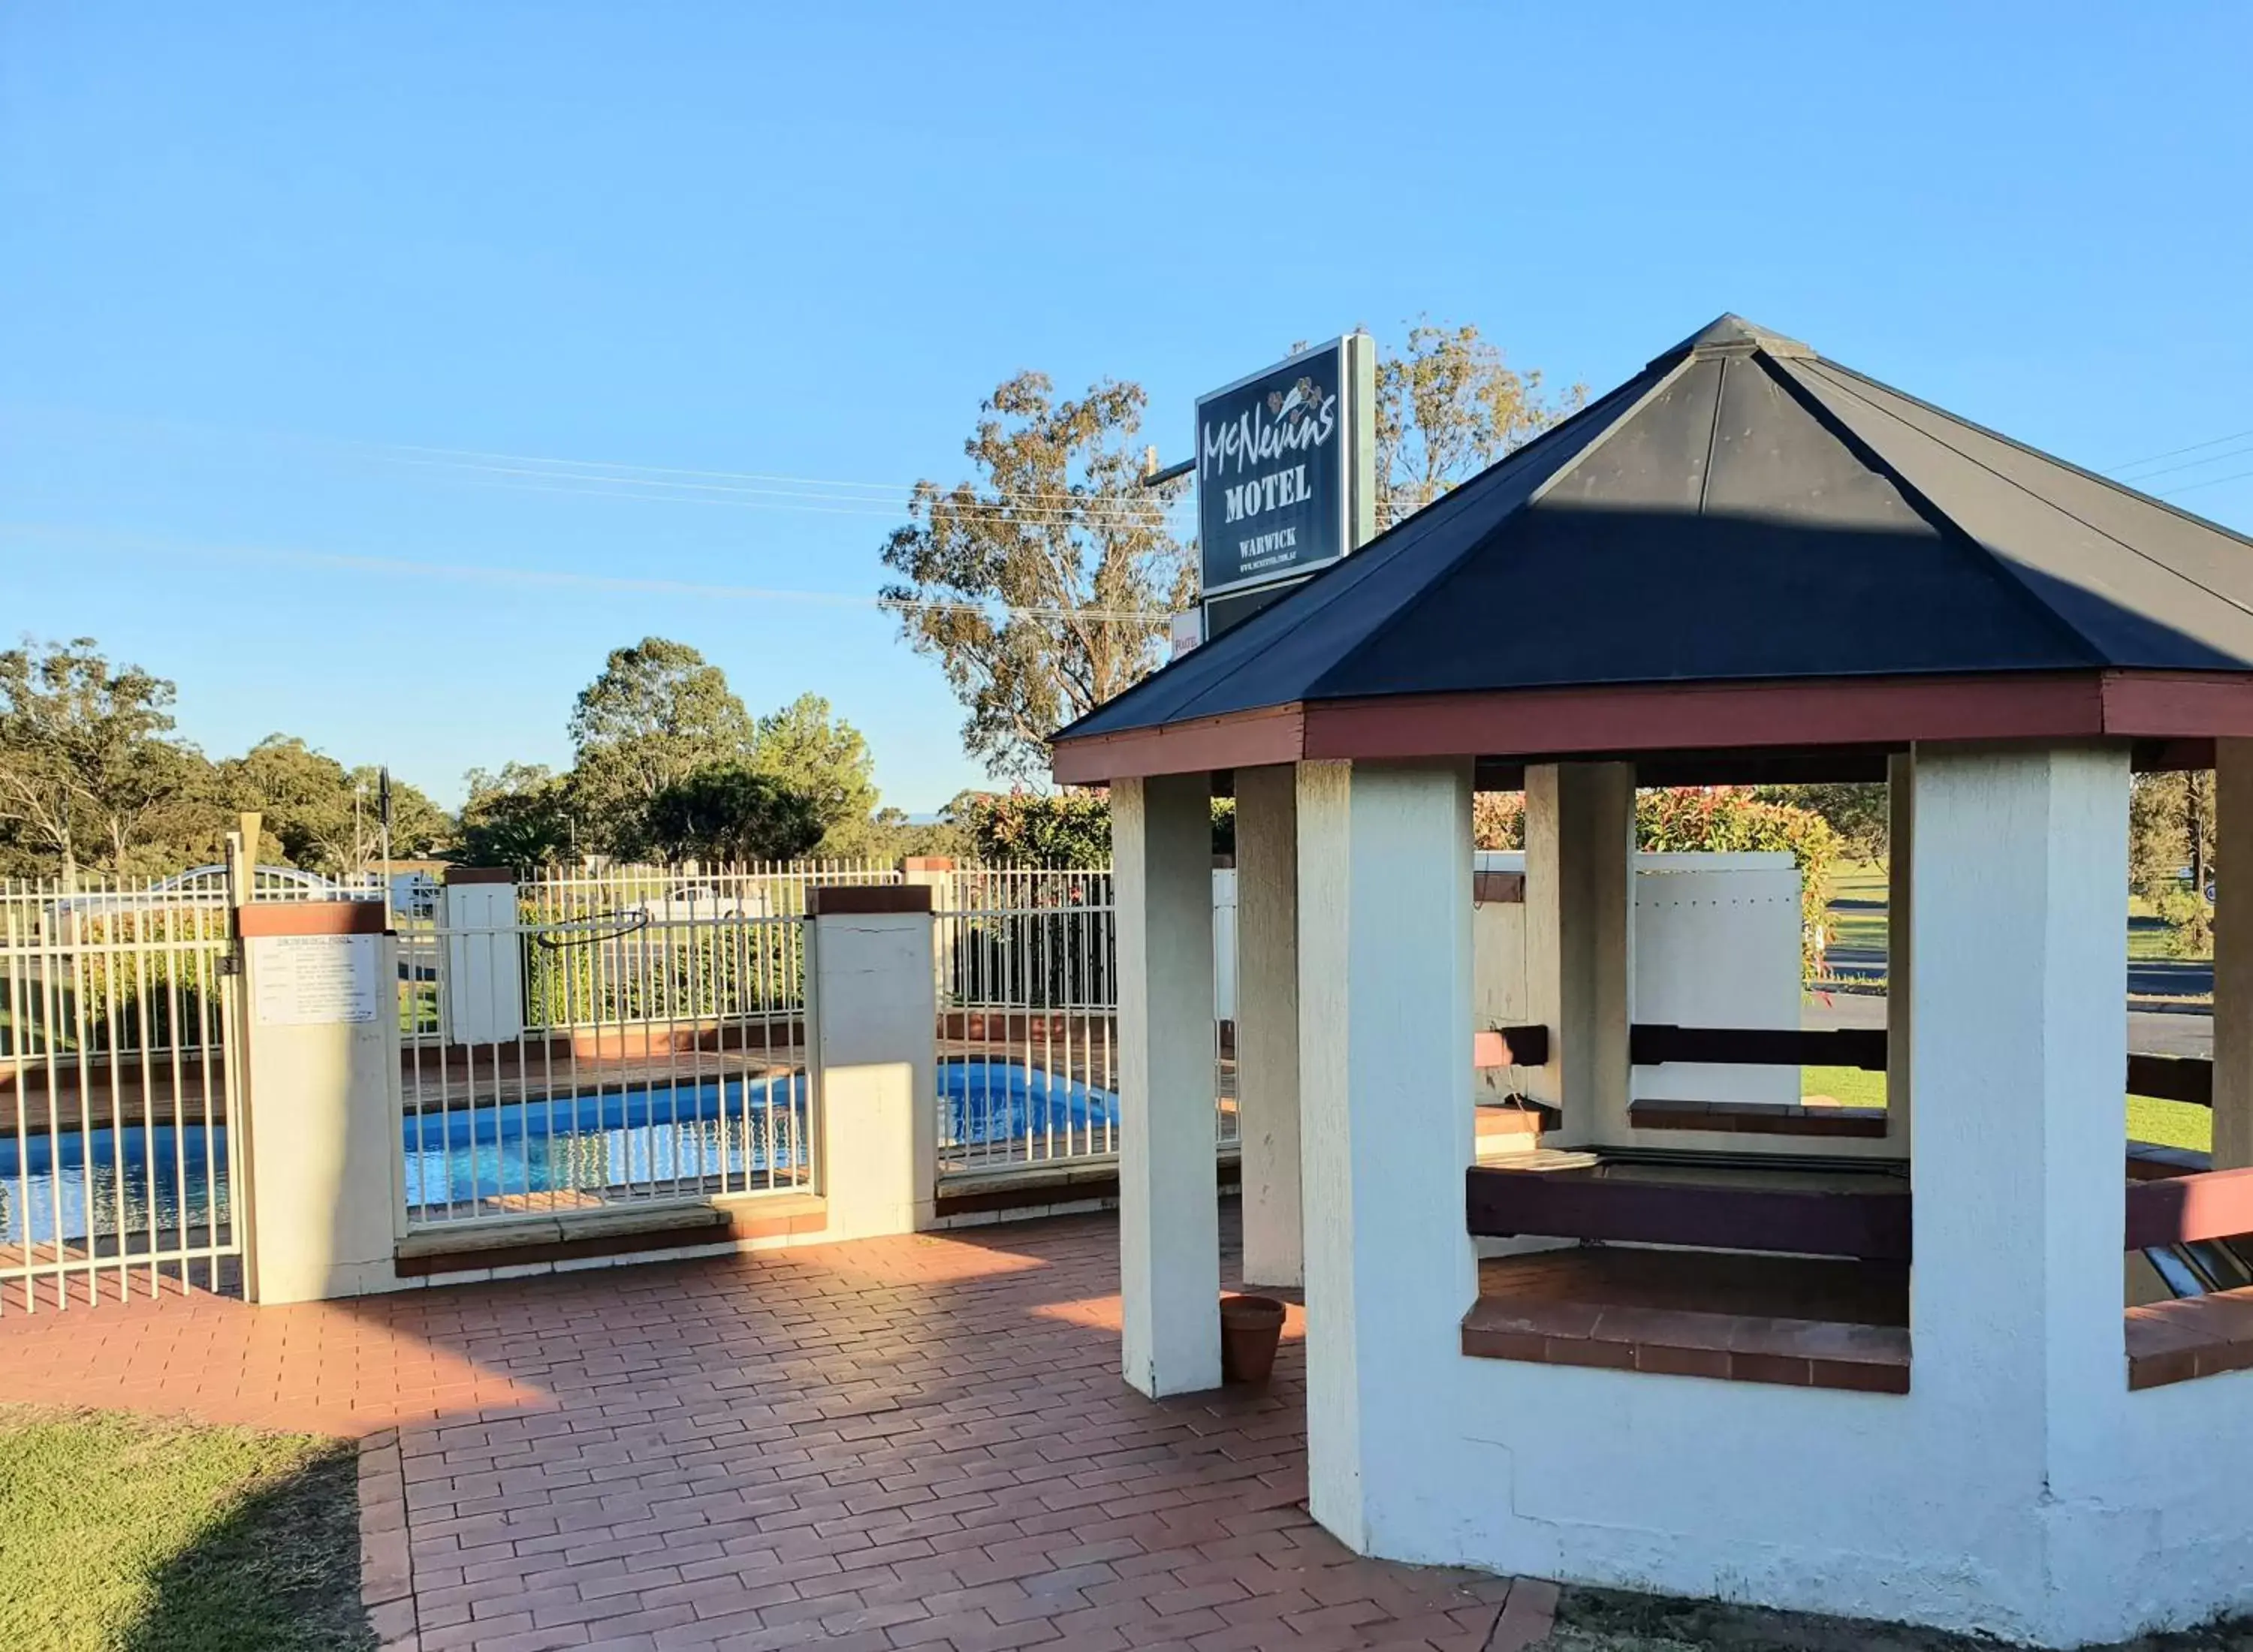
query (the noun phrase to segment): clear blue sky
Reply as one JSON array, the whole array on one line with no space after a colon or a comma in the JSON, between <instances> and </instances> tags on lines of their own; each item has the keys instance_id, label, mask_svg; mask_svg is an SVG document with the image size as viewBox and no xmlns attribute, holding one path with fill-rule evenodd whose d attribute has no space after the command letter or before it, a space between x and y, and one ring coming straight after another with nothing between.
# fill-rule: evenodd
<instances>
[{"instance_id":1,"label":"clear blue sky","mask_svg":"<svg viewBox=\"0 0 2253 1652\"><path fill-rule=\"evenodd\" d=\"M975 780L943 681L870 607L589 585L585 576L868 596L889 517L760 496L547 484L412 448L883 484L964 475L960 447L981 394L1022 366L1075 390L1106 374L1141 380L1168 457L1185 449L1192 399L1287 345L1363 324L1390 338L1417 313L1479 323L1521 365L1603 388L1722 310L1734 310L1944 406L2099 469L2253 427L2253 126L2244 117L2253 9L2242 5L1545 6L229 4L11 4L0 12L0 634L90 635L179 683L182 731L218 756L279 728L457 799L470 765L567 758L567 710L610 646L655 631L705 650L757 710L815 689L870 736L886 800L921 812ZM2154 490L2253 471L2252 435L2186 455ZM2177 502L2243 529L2253 526L2253 476L2183 492ZM548 582L387 568L387 561L562 575Z\"/></svg>"}]
</instances>

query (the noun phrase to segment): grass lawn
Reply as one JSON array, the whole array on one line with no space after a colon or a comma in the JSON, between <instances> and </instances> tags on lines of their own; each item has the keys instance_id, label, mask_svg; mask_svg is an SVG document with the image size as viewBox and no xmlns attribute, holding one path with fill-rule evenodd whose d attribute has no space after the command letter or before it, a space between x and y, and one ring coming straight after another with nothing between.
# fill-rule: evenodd
<instances>
[{"instance_id":1,"label":"grass lawn","mask_svg":"<svg viewBox=\"0 0 2253 1652\"><path fill-rule=\"evenodd\" d=\"M1831 945L1883 952L1887 940L1887 875L1885 867L1873 861L1839 862L1831 875L1827 920ZM2154 917L2152 903L2141 896L2128 898L2127 958L2140 961L2182 958L2176 947L2172 929Z\"/></svg>"},{"instance_id":2,"label":"grass lawn","mask_svg":"<svg viewBox=\"0 0 2253 1652\"><path fill-rule=\"evenodd\" d=\"M1828 916L1832 944L1884 951L1887 936L1887 872L1882 865L1872 862L1842 862L1834 869L1830 881L1829 899L1833 903ZM1843 902L1866 903L1842 910L1836 903Z\"/></svg>"},{"instance_id":3,"label":"grass lawn","mask_svg":"<svg viewBox=\"0 0 2253 1652\"><path fill-rule=\"evenodd\" d=\"M360 1605L356 1448L331 1439L119 1415L0 1406L0 1648L48 1652L357 1652L375 1645Z\"/></svg>"},{"instance_id":4,"label":"grass lawn","mask_svg":"<svg viewBox=\"0 0 2253 1652\"><path fill-rule=\"evenodd\" d=\"M2208 1110L2189 1104L2131 1095L2126 1098L2126 1137L2171 1147L2208 1151L2211 1150L2211 1115ZM1803 1068L1803 1096L1826 1096L1845 1105L1878 1107L1886 1105L1885 1074L1852 1068L1810 1066Z\"/></svg>"}]
</instances>

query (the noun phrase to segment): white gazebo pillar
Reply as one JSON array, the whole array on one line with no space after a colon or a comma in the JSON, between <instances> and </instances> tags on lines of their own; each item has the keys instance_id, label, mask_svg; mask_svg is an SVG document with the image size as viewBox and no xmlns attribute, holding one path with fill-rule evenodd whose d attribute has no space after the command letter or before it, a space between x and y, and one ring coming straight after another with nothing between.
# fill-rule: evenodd
<instances>
[{"instance_id":1,"label":"white gazebo pillar","mask_svg":"<svg viewBox=\"0 0 2253 1652\"><path fill-rule=\"evenodd\" d=\"M1887 1133L1891 1147L1906 1156L1912 1140L1914 1089L1912 1082L1913 1024L1914 864L1915 817L1914 762L1906 752L1887 759L1888 811L1887 994L1886 1013L1887 1063L1886 1071Z\"/></svg>"},{"instance_id":2,"label":"white gazebo pillar","mask_svg":"<svg viewBox=\"0 0 2253 1652\"><path fill-rule=\"evenodd\" d=\"M1910 1057L1917 1094L1913 1150L1912 1392L1919 1411L1960 1429L1956 1497L1999 1511L1977 1585L2023 1629L2041 1629L2059 1607L2058 1566L2114 1489L2108 1470L2125 1381L2123 1315L2124 956L2128 761L2125 748L1989 749L1918 747L1915 756Z\"/></svg>"},{"instance_id":3,"label":"white gazebo pillar","mask_svg":"<svg viewBox=\"0 0 2253 1652\"><path fill-rule=\"evenodd\" d=\"M1307 1230L1308 1472L1312 1512L1355 1550L1380 1552L1416 1519L1417 1487L1428 1480L1429 1374L1459 1360L1460 1320L1475 1294L1475 1258L1464 1219L1464 1175L1474 1152L1471 1110L1463 1104L1472 1028L1470 764L1413 767L1315 761L1298 766L1301 1097Z\"/></svg>"},{"instance_id":4,"label":"white gazebo pillar","mask_svg":"<svg viewBox=\"0 0 2253 1652\"><path fill-rule=\"evenodd\" d=\"M1201 773L1116 781L1112 789L1122 1124L1120 1137L1120 1220L1123 1370L1128 1384L1151 1397L1214 1388L1219 1384L1218 1256L1210 797L1209 777Z\"/></svg>"},{"instance_id":5,"label":"white gazebo pillar","mask_svg":"<svg viewBox=\"0 0 2253 1652\"><path fill-rule=\"evenodd\" d=\"M1632 878L1635 842L1634 766L1623 763L1530 765L1525 779L1525 898L1526 972L1530 1020L1550 1028L1549 1063L1527 1077L1531 1097L1563 1109L1558 1146L1629 1140Z\"/></svg>"},{"instance_id":6,"label":"white gazebo pillar","mask_svg":"<svg viewBox=\"0 0 2253 1652\"><path fill-rule=\"evenodd\" d=\"M2218 1170L2253 1167L2253 739L2217 739L2215 800L2217 840L2215 932L2212 1168ZM2231 876L2233 860L2239 875Z\"/></svg>"},{"instance_id":7,"label":"white gazebo pillar","mask_svg":"<svg viewBox=\"0 0 2253 1652\"><path fill-rule=\"evenodd\" d=\"M1235 1050L1239 1128L1244 1279L1249 1284L1294 1287L1302 1283L1298 985L1298 867L1296 776L1290 765L1236 770L1237 958L1236 962Z\"/></svg>"}]
</instances>

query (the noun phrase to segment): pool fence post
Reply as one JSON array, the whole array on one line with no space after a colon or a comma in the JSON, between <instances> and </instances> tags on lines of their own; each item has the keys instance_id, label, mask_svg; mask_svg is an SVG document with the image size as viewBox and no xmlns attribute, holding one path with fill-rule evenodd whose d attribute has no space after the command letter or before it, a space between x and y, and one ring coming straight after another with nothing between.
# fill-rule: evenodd
<instances>
[{"instance_id":1,"label":"pool fence post","mask_svg":"<svg viewBox=\"0 0 2253 1652\"><path fill-rule=\"evenodd\" d=\"M262 1305L348 1297L394 1289L401 1112L396 942L386 931L387 903L352 901L253 903L235 909L245 970L239 993L242 1094L246 1298Z\"/></svg>"},{"instance_id":2,"label":"pool fence post","mask_svg":"<svg viewBox=\"0 0 2253 1652\"><path fill-rule=\"evenodd\" d=\"M443 890L450 1036L452 1042L465 1045L514 1043L524 1032L523 935L520 923L519 888L512 869L456 866L446 868Z\"/></svg>"},{"instance_id":3,"label":"pool fence post","mask_svg":"<svg viewBox=\"0 0 2253 1652\"><path fill-rule=\"evenodd\" d=\"M935 1222L937 1169L937 1007L931 888L926 884L820 886L810 891L806 979L808 1071L817 1126L816 1188L827 1202L826 1240L911 1233Z\"/></svg>"},{"instance_id":4,"label":"pool fence post","mask_svg":"<svg viewBox=\"0 0 2253 1652\"><path fill-rule=\"evenodd\" d=\"M907 856L900 860L901 882L911 886L928 886L931 889L936 927L934 938L934 971L942 1000L954 983L953 960L959 943L956 924L946 922L942 916L954 908L956 861L948 856Z\"/></svg>"}]
</instances>

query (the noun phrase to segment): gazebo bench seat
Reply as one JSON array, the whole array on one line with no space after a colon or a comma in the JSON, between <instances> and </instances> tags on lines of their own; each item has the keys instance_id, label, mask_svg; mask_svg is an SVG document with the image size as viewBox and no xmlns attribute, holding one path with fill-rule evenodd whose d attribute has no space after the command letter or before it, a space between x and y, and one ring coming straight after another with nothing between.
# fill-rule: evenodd
<instances>
[{"instance_id":1,"label":"gazebo bench seat","mask_svg":"<svg viewBox=\"0 0 2253 1652\"><path fill-rule=\"evenodd\" d=\"M1881 1108L1851 1106L1818 1101L1796 1105L1665 1098L1636 1100L1629 1105L1629 1123L1636 1128L1739 1133L1882 1140L1887 1133L1887 1112Z\"/></svg>"}]
</instances>

